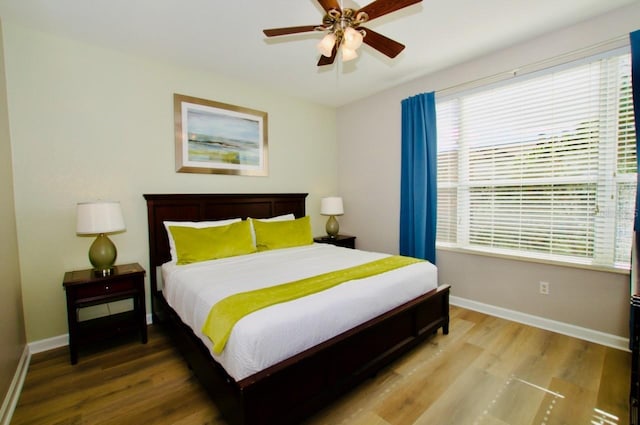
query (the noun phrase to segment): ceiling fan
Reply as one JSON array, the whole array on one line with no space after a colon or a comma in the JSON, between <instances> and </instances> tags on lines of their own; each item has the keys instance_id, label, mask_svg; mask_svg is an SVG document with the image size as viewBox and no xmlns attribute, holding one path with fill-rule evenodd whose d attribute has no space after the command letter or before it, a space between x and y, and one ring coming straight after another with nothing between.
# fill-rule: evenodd
<instances>
[{"instance_id":1,"label":"ceiling fan","mask_svg":"<svg viewBox=\"0 0 640 425\"><path fill-rule=\"evenodd\" d=\"M391 58L395 58L406 46L363 26L364 23L406 7L420 2L423 0L376 0L358 10L341 7L337 0L317 0L326 12L321 25L313 25L268 29L264 29L264 34L268 37L280 36L313 31L321 31L327 33L317 46L322 55L318 62L318 66L329 65L334 62L339 48L341 50L343 62L357 57L357 50L363 42Z\"/></svg>"}]
</instances>

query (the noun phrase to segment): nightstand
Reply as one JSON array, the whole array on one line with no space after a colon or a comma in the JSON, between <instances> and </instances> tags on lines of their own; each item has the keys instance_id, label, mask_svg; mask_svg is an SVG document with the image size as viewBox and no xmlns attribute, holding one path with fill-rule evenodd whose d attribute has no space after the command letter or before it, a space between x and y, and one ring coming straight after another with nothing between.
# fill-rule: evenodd
<instances>
[{"instance_id":1,"label":"nightstand","mask_svg":"<svg viewBox=\"0 0 640 425\"><path fill-rule=\"evenodd\" d=\"M96 343L110 337L135 331L139 332L142 344L147 342L147 333L144 280L145 270L137 263L114 266L114 272L108 276L95 276L93 269L65 272L63 286L66 292L69 334L70 364L76 364L78 359L78 345ZM78 309L130 298L133 299L133 310L94 319L82 321L78 321Z\"/></svg>"},{"instance_id":2,"label":"nightstand","mask_svg":"<svg viewBox=\"0 0 640 425\"><path fill-rule=\"evenodd\" d=\"M330 244L347 248L355 249L355 243L356 237L347 235L338 235L334 238L330 238L332 237L326 236L318 237L314 238L314 242Z\"/></svg>"}]
</instances>

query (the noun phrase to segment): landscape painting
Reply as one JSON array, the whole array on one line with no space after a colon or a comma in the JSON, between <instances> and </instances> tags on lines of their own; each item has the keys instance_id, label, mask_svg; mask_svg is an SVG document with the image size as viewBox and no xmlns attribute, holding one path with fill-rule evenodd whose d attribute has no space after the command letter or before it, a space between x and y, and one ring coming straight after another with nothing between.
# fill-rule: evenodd
<instances>
[{"instance_id":1,"label":"landscape painting","mask_svg":"<svg viewBox=\"0 0 640 425\"><path fill-rule=\"evenodd\" d=\"M229 174L253 176L267 176L267 113L242 107L182 95L174 94L174 104L176 148L176 172Z\"/></svg>"}]
</instances>

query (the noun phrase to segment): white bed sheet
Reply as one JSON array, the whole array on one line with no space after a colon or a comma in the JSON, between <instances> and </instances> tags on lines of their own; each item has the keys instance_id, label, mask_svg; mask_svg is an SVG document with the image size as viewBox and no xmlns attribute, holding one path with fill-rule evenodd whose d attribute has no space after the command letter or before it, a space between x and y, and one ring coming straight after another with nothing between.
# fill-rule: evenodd
<instances>
[{"instance_id":1,"label":"white bed sheet","mask_svg":"<svg viewBox=\"0 0 640 425\"><path fill-rule=\"evenodd\" d=\"M255 312L237 322L222 353L213 356L235 380L240 380L333 337L437 287L437 268L429 262L421 262L365 279L349 281L321 292L292 301L271 306ZM164 296L169 304L211 350L211 341L200 331L212 306L220 300L235 293L271 286L380 259L389 255L339 247L327 244L313 244L308 246L275 250L211 261L179 266L174 263L167 263L162 266Z\"/></svg>"}]
</instances>

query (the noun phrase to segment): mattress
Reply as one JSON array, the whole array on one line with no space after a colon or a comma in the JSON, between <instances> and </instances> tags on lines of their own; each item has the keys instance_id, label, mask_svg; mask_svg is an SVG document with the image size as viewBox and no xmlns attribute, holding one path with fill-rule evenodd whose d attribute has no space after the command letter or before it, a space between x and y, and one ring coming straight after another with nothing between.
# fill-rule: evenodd
<instances>
[{"instance_id":1,"label":"mattress","mask_svg":"<svg viewBox=\"0 0 640 425\"><path fill-rule=\"evenodd\" d=\"M222 353L213 356L235 380L241 380L344 332L437 287L437 268L432 264L425 261L364 279L349 281L324 291L291 301L271 306L247 315L237 322ZM162 265L163 295L168 303L210 350L213 344L200 330L214 304L232 294L285 283L315 275L367 263L389 255L317 243L301 247L281 249L179 266L172 262Z\"/></svg>"}]
</instances>

